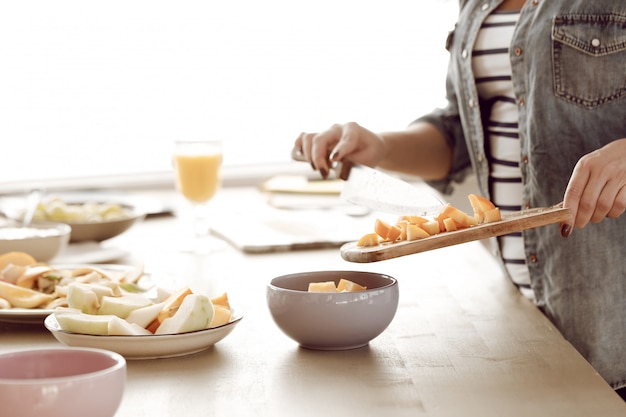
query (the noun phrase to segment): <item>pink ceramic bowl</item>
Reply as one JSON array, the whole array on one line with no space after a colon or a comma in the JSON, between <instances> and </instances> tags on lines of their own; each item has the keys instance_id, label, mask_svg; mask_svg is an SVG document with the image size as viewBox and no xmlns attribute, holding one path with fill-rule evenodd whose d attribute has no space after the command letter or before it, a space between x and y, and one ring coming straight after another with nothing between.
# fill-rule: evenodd
<instances>
[{"instance_id":1,"label":"pink ceramic bowl","mask_svg":"<svg viewBox=\"0 0 626 417\"><path fill-rule=\"evenodd\" d=\"M274 278L267 286L267 301L270 312L276 324L284 333L303 347L318 350L342 350L358 348L368 345L370 341L380 335L390 324L397 310L399 298L398 280L387 275L370 272L348 271L315 271L291 274ZM342 277L368 288L364 291L327 293L321 292L308 292L308 284L314 282L334 281L336 285Z\"/></svg>"},{"instance_id":2,"label":"pink ceramic bowl","mask_svg":"<svg viewBox=\"0 0 626 417\"><path fill-rule=\"evenodd\" d=\"M48 348L0 354L0 414L9 417L31 417L35 416L50 417L113 417L121 402L126 379L126 361L120 354L100 349L80 348Z\"/></svg>"}]
</instances>

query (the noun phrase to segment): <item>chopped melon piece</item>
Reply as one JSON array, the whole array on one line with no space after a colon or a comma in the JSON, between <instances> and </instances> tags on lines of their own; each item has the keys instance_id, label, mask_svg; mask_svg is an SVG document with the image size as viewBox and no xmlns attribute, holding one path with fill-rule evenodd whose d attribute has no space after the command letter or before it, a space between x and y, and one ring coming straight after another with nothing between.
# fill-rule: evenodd
<instances>
[{"instance_id":1,"label":"chopped melon piece","mask_svg":"<svg viewBox=\"0 0 626 417\"><path fill-rule=\"evenodd\" d=\"M187 296L193 294L190 288L186 287L179 290L173 293L165 300L165 304L162 310L157 317L157 320L161 323L166 319L173 316L184 300Z\"/></svg>"},{"instance_id":2,"label":"chopped melon piece","mask_svg":"<svg viewBox=\"0 0 626 417\"><path fill-rule=\"evenodd\" d=\"M348 292L363 291L367 289L367 287L363 286L360 285L352 281L345 279L341 278L337 286L337 292Z\"/></svg>"},{"instance_id":3,"label":"chopped melon piece","mask_svg":"<svg viewBox=\"0 0 626 417\"><path fill-rule=\"evenodd\" d=\"M126 294L119 297L104 296L101 301L101 305L96 314L114 315L123 319L126 319L132 311L140 308L149 306L153 304L148 298L140 294Z\"/></svg>"},{"instance_id":4,"label":"chopped melon piece","mask_svg":"<svg viewBox=\"0 0 626 417\"><path fill-rule=\"evenodd\" d=\"M421 224L420 227L430 235L434 235L439 233L440 232L439 223L436 221L432 220Z\"/></svg>"},{"instance_id":5,"label":"chopped melon piece","mask_svg":"<svg viewBox=\"0 0 626 417\"><path fill-rule=\"evenodd\" d=\"M200 294L187 294L173 316L165 319L156 330L154 334L175 334L189 332L208 328L214 314L214 308L210 300L207 296Z\"/></svg>"},{"instance_id":6,"label":"chopped melon piece","mask_svg":"<svg viewBox=\"0 0 626 417\"><path fill-rule=\"evenodd\" d=\"M232 314L231 310L223 305L218 304L214 304L214 314L212 319L208 327L211 328L217 327L229 323L231 318Z\"/></svg>"},{"instance_id":7,"label":"chopped melon piece","mask_svg":"<svg viewBox=\"0 0 626 417\"><path fill-rule=\"evenodd\" d=\"M489 200L479 195L473 194L469 194L468 198L474 212L474 216L479 224L485 223L484 213L495 208L495 205Z\"/></svg>"},{"instance_id":8,"label":"chopped melon piece","mask_svg":"<svg viewBox=\"0 0 626 417\"><path fill-rule=\"evenodd\" d=\"M376 233L368 233L360 238L357 243L357 247L358 246L362 247L375 246L379 244L379 235Z\"/></svg>"},{"instance_id":9,"label":"chopped melon piece","mask_svg":"<svg viewBox=\"0 0 626 417\"><path fill-rule=\"evenodd\" d=\"M37 263L36 259L31 255L24 252L14 251L12 252L8 252L0 255L0 271L4 270L8 265L23 266L28 266L33 265Z\"/></svg>"},{"instance_id":10,"label":"chopped melon piece","mask_svg":"<svg viewBox=\"0 0 626 417\"><path fill-rule=\"evenodd\" d=\"M94 284L78 283L69 284L67 291L67 298L68 306L88 314L96 314L100 307L102 298L106 296L114 296L114 291L110 287Z\"/></svg>"},{"instance_id":11,"label":"chopped melon piece","mask_svg":"<svg viewBox=\"0 0 626 417\"><path fill-rule=\"evenodd\" d=\"M405 215L400 218L400 220L408 221L411 224L420 225L430 220L420 216L409 215Z\"/></svg>"},{"instance_id":12,"label":"chopped melon piece","mask_svg":"<svg viewBox=\"0 0 626 417\"><path fill-rule=\"evenodd\" d=\"M126 319L129 323L133 323L138 325L144 328L148 328L149 325L154 321L155 321L158 315L162 310L165 304L166 303L162 302L135 309L130 312Z\"/></svg>"},{"instance_id":13,"label":"chopped melon piece","mask_svg":"<svg viewBox=\"0 0 626 417\"><path fill-rule=\"evenodd\" d=\"M475 220L470 220L470 216L457 208L448 203L442 209L439 213L437 217L440 219L445 220L446 218L450 218L454 220L457 229L469 227L473 223L475 223ZM448 230L448 228L445 229Z\"/></svg>"},{"instance_id":14,"label":"chopped melon piece","mask_svg":"<svg viewBox=\"0 0 626 417\"><path fill-rule=\"evenodd\" d=\"M211 299L211 300L214 306L216 305L220 305L230 309L230 305L227 293L225 292L218 296Z\"/></svg>"},{"instance_id":15,"label":"chopped melon piece","mask_svg":"<svg viewBox=\"0 0 626 417\"><path fill-rule=\"evenodd\" d=\"M109 322L116 316L108 315L99 315L87 314L75 309L56 308L54 315L57 321L62 330L70 332L95 335L108 335Z\"/></svg>"},{"instance_id":16,"label":"chopped melon piece","mask_svg":"<svg viewBox=\"0 0 626 417\"><path fill-rule=\"evenodd\" d=\"M418 225L414 224L409 224L407 230L407 240L411 241L423 238L430 236L427 232Z\"/></svg>"},{"instance_id":17,"label":"chopped melon piece","mask_svg":"<svg viewBox=\"0 0 626 417\"><path fill-rule=\"evenodd\" d=\"M394 242L399 239L402 233L402 230L400 226L396 225L391 225L388 233L387 238L389 241Z\"/></svg>"},{"instance_id":18,"label":"chopped melon piece","mask_svg":"<svg viewBox=\"0 0 626 417\"><path fill-rule=\"evenodd\" d=\"M9 283L0 280L0 297L9 302L11 306L23 308L36 308L52 301L54 297L50 294L46 294L30 289L22 287Z\"/></svg>"},{"instance_id":19,"label":"chopped melon piece","mask_svg":"<svg viewBox=\"0 0 626 417\"><path fill-rule=\"evenodd\" d=\"M448 231L448 232L457 230L457 226L455 221L451 218L445 218L443 221L444 226L446 231Z\"/></svg>"},{"instance_id":20,"label":"chopped melon piece","mask_svg":"<svg viewBox=\"0 0 626 417\"><path fill-rule=\"evenodd\" d=\"M137 324L129 322L117 316L113 316L110 320L108 326L108 335L126 335L130 336L137 335L150 335L151 333L143 327Z\"/></svg>"},{"instance_id":21,"label":"chopped melon piece","mask_svg":"<svg viewBox=\"0 0 626 417\"><path fill-rule=\"evenodd\" d=\"M329 281L325 282L321 282L309 283L308 287L308 291L311 292L336 292L337 290L336 285L334 281Z\"/></svg>"},{"instance_id":22,"label":"chopped melon piece","mask_svg":"<svg viewBox=\"0 0 626 417\"><path fill-rule=\"evenodd\" d=\"M379 236L385 240L396 241L400 236L403 230L399 226L391 224L385 221L380 219L376 219L374 229Z\"/></svg>"},{"instance_id":23,"label":"chopped melon piece","mask_svg":"<svg viewBox=\"0 0 626 417\"><path fill-rule=\"evenodd\" d=\"M484 221L485 223L489 223L499 221L501 220L501 216L500 209L496 207L496 208L491 209L484 212Z\"/></svg>"}]
</instances>

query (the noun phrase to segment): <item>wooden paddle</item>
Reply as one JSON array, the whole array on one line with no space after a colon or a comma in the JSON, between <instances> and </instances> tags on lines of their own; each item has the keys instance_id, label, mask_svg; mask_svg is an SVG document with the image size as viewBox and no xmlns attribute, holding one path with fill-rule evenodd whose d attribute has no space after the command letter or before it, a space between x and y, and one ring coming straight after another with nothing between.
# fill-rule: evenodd
<instances>
[{"instance_id":1,"label":"wooden paddle","mask_svg":"<svg viewBox=\"0 0 626 417\"><path fill-rule=\"evenodd\" d=\"M500 221L478 225L454 231L442 233L413 241L403 241L391 243L382 243L376 246L364 247L357 246L355 242L346 243L340 249L341 257L349 262L364 263L375 262L399 257L472 241L498 236L560 222L566 220L570 217L570 210L559 206L529 209L507 215Z\"/></svg>"}]
</instances>

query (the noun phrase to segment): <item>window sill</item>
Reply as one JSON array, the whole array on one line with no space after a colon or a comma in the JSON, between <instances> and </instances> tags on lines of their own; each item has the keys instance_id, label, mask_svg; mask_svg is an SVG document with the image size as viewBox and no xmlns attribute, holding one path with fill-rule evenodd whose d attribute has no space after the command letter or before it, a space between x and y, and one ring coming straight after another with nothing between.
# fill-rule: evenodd
<instances>
[{"instance_id":1,"label":"window sill","mask_svg":"<svg viewBox=\"0 0 626 417\"><path fill-rule=\"evenodd\" d=\"M172 171L163 171L161 172L149 172L140 174L116 175L92 177L48 179L40 181L31 181L0 183L0 195L22 193L35 188L42 188L49 192L89 190L122 190L126 191L170 188L174 186L174 177ZM251 165L224 166L222 170L223 187L248 186L254 186L275 175L301 175L313 178L318 178L318 174L313 171L308 164L293 162Z\"/></svg>"}]
</instances>

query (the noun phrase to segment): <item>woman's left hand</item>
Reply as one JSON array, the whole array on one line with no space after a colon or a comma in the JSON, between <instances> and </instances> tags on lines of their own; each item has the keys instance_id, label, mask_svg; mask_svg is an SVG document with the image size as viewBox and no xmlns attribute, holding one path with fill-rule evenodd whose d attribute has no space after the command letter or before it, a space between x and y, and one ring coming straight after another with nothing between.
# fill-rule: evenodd
<instances>
[{"instance_id":1,"label":"woman's left hand","mask_svg":"<svg viewBox=\"0 0 626 417\"><path fill-rule=\"evenodd\" d=\"M565 192L563 206L570 209L572 214L570 222L561 223L561 234L566 237L570 235L574 227L579 228L585 227L589 222L598 223L607 217L616 218L623 214L626 209L626 138L614 141L595 151L583 156L578 162L575 167Z\"/></svg>"}]
</instances>

